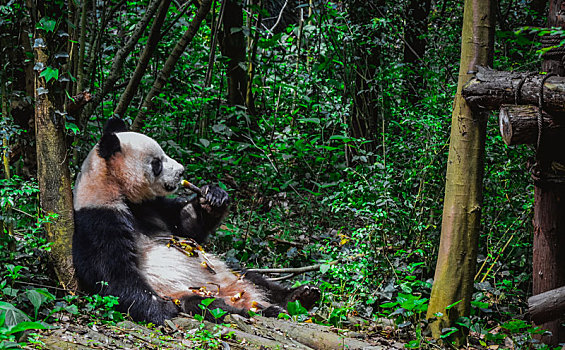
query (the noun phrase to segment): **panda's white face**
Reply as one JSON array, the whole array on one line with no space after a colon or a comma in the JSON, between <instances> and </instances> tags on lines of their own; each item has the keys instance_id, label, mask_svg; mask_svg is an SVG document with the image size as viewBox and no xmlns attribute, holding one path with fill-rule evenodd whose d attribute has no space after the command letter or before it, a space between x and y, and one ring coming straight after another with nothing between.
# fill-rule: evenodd
<instances>
[{"instance_id":1,"label":"panda's white face","mask_svg":"<svg viewBox=\"0 0 565 350\"><path fill-rule=\"evenodd\" d=\"M120 142L120 146L121 150L108 160L110 173L118 182L121 188L122 195L125 195L128 200L132 202L139 202L159 196L165 196L175 191L180 183L184 167L174 160L166 155L156 141L145 135L133 132L122 132L116 134Z\"/></svg>"},{"instance_id":2,"label":"panda's white face","mask_svg":"<svg viewBox=\"0 0 565 350\"><path fill-rule=\"evenodd\" d=\"M89 154L83 164L75 185L74 202L75 211L87 207L94 207L113 208L117 210L127 210L126 200L135 203L139 203L145 200L151 200L157 197L169 195L176 190L180 182L184 168L179 163L167 156L157 142L147 136L132 132L119 132L108 136L104 142L104 135L99 143ZM104 158L100 155L101 147Z\"/></svg>"}]
</instances>

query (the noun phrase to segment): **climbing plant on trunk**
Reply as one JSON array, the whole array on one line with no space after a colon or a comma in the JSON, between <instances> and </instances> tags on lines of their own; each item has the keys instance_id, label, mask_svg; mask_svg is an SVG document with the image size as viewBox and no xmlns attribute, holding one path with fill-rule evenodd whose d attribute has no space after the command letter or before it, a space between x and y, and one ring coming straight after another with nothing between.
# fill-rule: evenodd
<instances>
[{"instance_id":1,"label":"climbing plant on trunk","mask_svg":"<svg viewBox=\"0 0 565 350\"><path fill-rule=\"evenodd\" d=\"M69 165L69 157L65 134L65 101L64 80L61 71L61 66L54 54L66 47L66 36L61 34L66 30L58 19L62 17L62 10L58 4L45 3L38 4L36 16L31 16L39 20L34 31L33 42L35 61L35 84L34 88L35 108L35 127L37 158L37 174L40 192L40 205L45 215L54 215L53 219L45 227L47 238L51 245L51 255L59 280L65 287L74 288L73 269L71 254L71 242L74 229L71 184Z\"/></svg>"}]
</instances>

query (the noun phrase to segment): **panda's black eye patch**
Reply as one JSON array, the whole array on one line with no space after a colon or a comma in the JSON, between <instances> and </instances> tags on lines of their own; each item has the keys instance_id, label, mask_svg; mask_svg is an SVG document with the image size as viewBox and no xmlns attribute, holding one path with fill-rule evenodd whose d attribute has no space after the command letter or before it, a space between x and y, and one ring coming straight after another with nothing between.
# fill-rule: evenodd
<instances>
[{"instance_id":1,"label":"panda's black eye patch","mask_svg":"<svg viewBox=\"0 0 565 350\"><path fill-rule=\"evenodd\" d=\"M157 158L154 158L151 162L152 170L154 174L154 176L159 176L161 173L163 168L161 159Z\"/></svg>"}]
</instances>

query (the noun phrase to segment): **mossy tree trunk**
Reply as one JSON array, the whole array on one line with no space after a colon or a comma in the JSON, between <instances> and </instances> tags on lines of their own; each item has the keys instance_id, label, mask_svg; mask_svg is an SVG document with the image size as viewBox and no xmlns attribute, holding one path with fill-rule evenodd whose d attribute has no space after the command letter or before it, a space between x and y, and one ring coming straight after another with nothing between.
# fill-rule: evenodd
<instances>
[{"instance_id":1,"label":"mossy tree trunk","mask_svg":"<svg viewBox=\"0 0 565 350\"><path fill-rule=\"evenodd\" d=\"M38 169L37 173L40 191L40 205L45 215L55 214L56 216L45 228L48 240L51 244L51 258L60 282L66 288L75 288L74 278L71 254L71 244L74 228L71 184L69 166L69 156L65 138L64 125L65 121L63 84L55 77L40 73L49 70L58 70L57 63L50 55L63 45L59 42L60 37L54 34L57 30L49 31L37 28L34 34L34 41L35 64L36 70L34 91L35 103L35 131ZM45 5L37 8L38 14L37 18L55 18L60 9L52 9L58 5Z\"/></svg>"},{"instance_id":2,"label":"mossy tree trunk","mask_svg":"<svg viewBox=\"0 0 565 350\"><path fill-rule=\"evenodd\" d=\"M477 249L480 226L484 164L484 145L486 133L486 115L472 111L461 95L462 86L471 78L471 71L476 71L478 65L491 66L493 61L494 24L495 18L494 0L465 0L459 78L452 116L452 122L445 191L441 238L431 297L427 317L434 337L439 338L444 329L456 326L457 318L464 316L469 316L474 277L476 268ZM463 337L461 331L454 334L456 343L462 343Z\"/></svg>"}]
</instances>

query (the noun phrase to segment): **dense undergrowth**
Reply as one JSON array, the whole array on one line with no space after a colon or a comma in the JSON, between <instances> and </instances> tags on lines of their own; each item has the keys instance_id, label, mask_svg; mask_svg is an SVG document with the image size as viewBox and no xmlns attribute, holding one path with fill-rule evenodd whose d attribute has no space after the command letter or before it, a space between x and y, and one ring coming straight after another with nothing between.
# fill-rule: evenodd
<instances>
[{"instance_id":1,"label":"dense undergrowth","mask_svg":"<svg viewBox=\"0 0 565 350\"><path fill-rule=\"evenodd\" d=\"M175 70L172 81L158 97L158 110L143 131L158 140L168 154L186 165L186 178L199 185L211 182L221 183L233 199L232 213L207 247L227 260L250 268L295 267L323 263L321 270L298 276L286 283L312 283L322 288L322 299L315 309L315 321L338 326L354 326L361 319L393 318L407 347L426 347L425 315L439 243L444 181L452 103L458 68L459 37L462 14L460 2L446 1L443 8L432 11L427 41L429 45L421 67L414 71L402 64L402 2L388 4L387 15L362 25L353 24L345 10L331 4L319 4L310 20L303 26L301 49L298 53L298 25L277 34L262 32L253 84L259 113L250 116L243 108L225 106L225 60L217 56L211 88L202 89L210 47L210 28L204 25ZM516 348L541 347L530 341L534 328L521 318L531 286L531 223L534 193L525 165L529 150L507 147L501 142L494 114L490 118L486 149L484 200L476 289L471 318L460 321L460 327L470 330L470 343L477 345L513 343ZM6 311L0 319L0 340L16 341L21 330L8 327L17 317L19 321L46 323L25 323L31 328L47 327L54 317L76 317L79 312L110 321L121 318L110 310L115 300L65 296L55 285L50 272L41 228L49 219L39 215L36 180L16 177L2 182L2 218L14 227L13 238L2 236L0 310ZM375 76L365 77L378 94L379 118L376 139L354 138L347 124L352 108L351 77L355 75L355 62L343 52L351 52L360 41L370 48L380 47L381 57ZM531 43L511 30L497 30L496 69L527 69L539 62ZM112 112L118 95L100 108L79 143L72 146L79 156L72 165L75 172L86 152L96 141L102 125ZM406 98L408 80L416 73L426 77L418 103L409 103ZM165 37L171 46L185 29L186 23L178 22ZM521 23L526 9L520 7L508 14L507 24ZM113 55L110 49L102 67L109 67ZM165 58L170 46L163 46L157 56ZM200 131L201 119L205 118L209 129ZM135 116L136 108L130 107L129 120ZM133 70L135 62L126 69Z\"/></svg>"}]
</instances>

